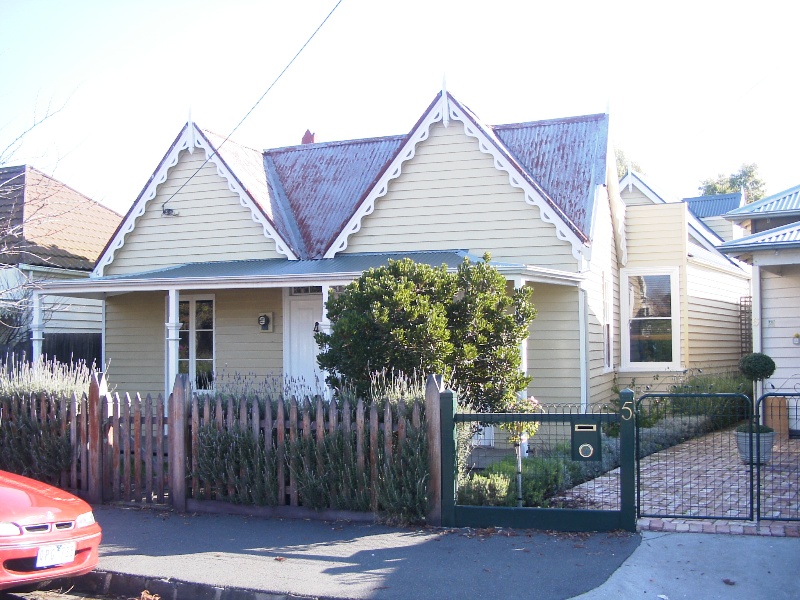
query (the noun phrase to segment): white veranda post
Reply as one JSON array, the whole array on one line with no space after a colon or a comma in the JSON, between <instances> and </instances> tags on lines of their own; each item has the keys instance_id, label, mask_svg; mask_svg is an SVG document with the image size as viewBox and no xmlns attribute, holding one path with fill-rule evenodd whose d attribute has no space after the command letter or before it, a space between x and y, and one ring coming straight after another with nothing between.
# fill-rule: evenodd
<instances>
[{"instance_id":1,"label":"white veranda post","mask_svg":"<svg viewBox=\"0 0 800 600\"><path fill-rule=\"evenodd\" d=\"M168 320L166 324L167 334L166 338L167 342L167 361L166 370L167 374L165 394L165 398L168 398L178 372L179 346L179 333L181 326L179 319L179 305L180 295L178 289L170 289L168 299Z\"/></svg>"},{"instance_id":2,"label":"white veranda post","mask_svg":"<svg viewBox=\"0 0 800 600\"><path fill-rule=\"evenodd\" d=\"M31 328L32 349L34 362L38 360L42 355L44 334L43 309L42 294L34 291L32 300L33 302L33 316Z\"/></svg>"}]
</instances>

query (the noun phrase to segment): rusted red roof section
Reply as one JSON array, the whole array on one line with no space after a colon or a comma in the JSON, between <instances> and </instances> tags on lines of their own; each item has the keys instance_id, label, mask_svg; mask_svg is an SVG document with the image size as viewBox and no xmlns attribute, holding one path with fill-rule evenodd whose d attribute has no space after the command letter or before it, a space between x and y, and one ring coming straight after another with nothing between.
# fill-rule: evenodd
<instances>
[{"instance_id":1,"label":"rusted red roof section","mask_svg":"<svg viewBox=\"0 0 800 600\"><path fill-rule=\"evenodd\" d=\"M401 146L405 136L388 137L313 144L264 151L264 162L269 183L270 195L277 203L284 206L286 215L293 220L294 233L303 243L301 257L313 259L321 258L341 231L358 203L369 190L379 172L390 162Z\"/></svg>"},{"instance_id":2,"label":"rusted red roof section","mask_svg":"<svg viewBox=\"0 0 800 600\"><path fill-rule=\"evenodd\" d=\"M608 117L605 113L578 117L496 126L492 127L495 134L522 167L541 187L583 238L588 239L590 232L595 186L606 183L606 160L608 133Z\"/></svg>"},{"instance_id":3,"label":"rusted red roof section","mask_svg":"<svg viewBox=\"0 0 800 600\"><path fill-rule=\"evenodd\" d=\"M282 235L297 249L300 256L313 259L322 257L382 172L396 155L407 136L393 136L380 138L303 145L264 151L264 162L268 180L270 201L276 208L273 213ZM605 182L608 123L606 114L505 125L484 128L499 148L515 162L522 172L580 238L588 241L595 186Z\"/></svg>"}]
</instances>

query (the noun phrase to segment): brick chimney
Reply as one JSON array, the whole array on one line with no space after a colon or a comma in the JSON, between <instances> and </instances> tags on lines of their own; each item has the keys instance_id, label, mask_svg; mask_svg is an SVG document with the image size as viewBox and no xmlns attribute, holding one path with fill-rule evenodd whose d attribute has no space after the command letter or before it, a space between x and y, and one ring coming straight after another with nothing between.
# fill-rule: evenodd
<instances>
[{"instance_id":1,"label":"brick chimney","mask_svg":"<svg viewBox=\"0 0 800 600\"><path fill-rule=\"evenodd\" d=\"M302 138L302 144L314 144L315 134L311 132L307 129L305 133Z\"/></svg>"}]
</instances>

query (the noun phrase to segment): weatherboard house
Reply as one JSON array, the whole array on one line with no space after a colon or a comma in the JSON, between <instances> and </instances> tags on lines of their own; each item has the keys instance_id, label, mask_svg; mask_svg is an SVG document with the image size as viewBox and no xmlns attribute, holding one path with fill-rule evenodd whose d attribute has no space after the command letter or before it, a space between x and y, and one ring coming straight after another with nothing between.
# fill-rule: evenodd
<instances>
[{"instance_id":1,"label":"weatherboard house","mask_svg":"<svg viewBox=\"0 0 800 600\"><path fill-rule=\"evenodd\" d=\"M729 241L721 246L721 251L753 265L752 289L753 303L753 349L768 354L776 362L776 370L764 385L763 392L800 392L800 312L797 307L800 294L800 185L789 189L728 212L725 217L735 223L740 223L752 232L749 236ZM790 414L789 428L800 433L800 415L796 408Z\"/></svg>"},{"instance_id":2,"label":"weatherboard house","mask_svg":"<svg viewBox=\"0 0 800 600\"><path fill-rule=\"evenodd\" d=\"M176 373L188 373L198 389L214 386L212 373L229 372L292 376L310 382L320 376L315 359L314 329L329 327L324 306L329 295L368 269L402 257L453 269L466 257L477 259L487 252L510 286L531 286L538 315L522 348L524 369L534 378L528 392L545 402L595 403L611 399L616 376L681 370L693 364L733 367L739 356L738 305L748 286L747 271L714 250L719 240L712 232L695 233L686 204L621 199L605 114L495 126L487 125L449 93L439 93L407 135L303 145L260 151L243 147L190 124L184 126L101 255L89 280L53 285L44 292L96 298L104 303L104 357L119 391L162 392L171 388Z\"/></svg>"},{"instance_id":3,"label":"weatherboard house","mask_svg":"<svg viewBox=\"0 0 800 600\"><path fill-rule=\"evenodd\" d=\"M38 313L34 316L31 290L39 287L46 281L61 281L87 278L109 237L120 223L121 216L32 166L21 165L0 167L0 225L3 234L0 243L0 296L4 302L0 314L0 354L30 355L31 326L34 319L39 323L33 339L50 358L55 357L64 362L81 359L91 362L100 359L102 303L92 299L68 298L49 295L37 305Z\"/></svg>"}]
</instances>

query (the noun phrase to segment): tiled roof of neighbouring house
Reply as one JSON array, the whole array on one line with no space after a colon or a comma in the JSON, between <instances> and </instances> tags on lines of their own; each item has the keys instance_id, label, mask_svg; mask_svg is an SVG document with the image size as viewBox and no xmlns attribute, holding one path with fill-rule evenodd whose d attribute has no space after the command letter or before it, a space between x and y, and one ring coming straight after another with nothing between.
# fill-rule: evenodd
<instances>
[{"instance_id":1,"label":"tiled roof of neighbouring house","mask_svg":"<svg viewBox=\"0 0 800 600\"><path fill-rule=\"evenodd\" d=\"M81 194L59 181L29 166L0 167L0 219L12 229L10 247L2 262L9 264L25 263L34 265L83 270L90 270L102 251L108 239L115 230L122 218L119 214Z\"/></svg>"}]
</instances>

